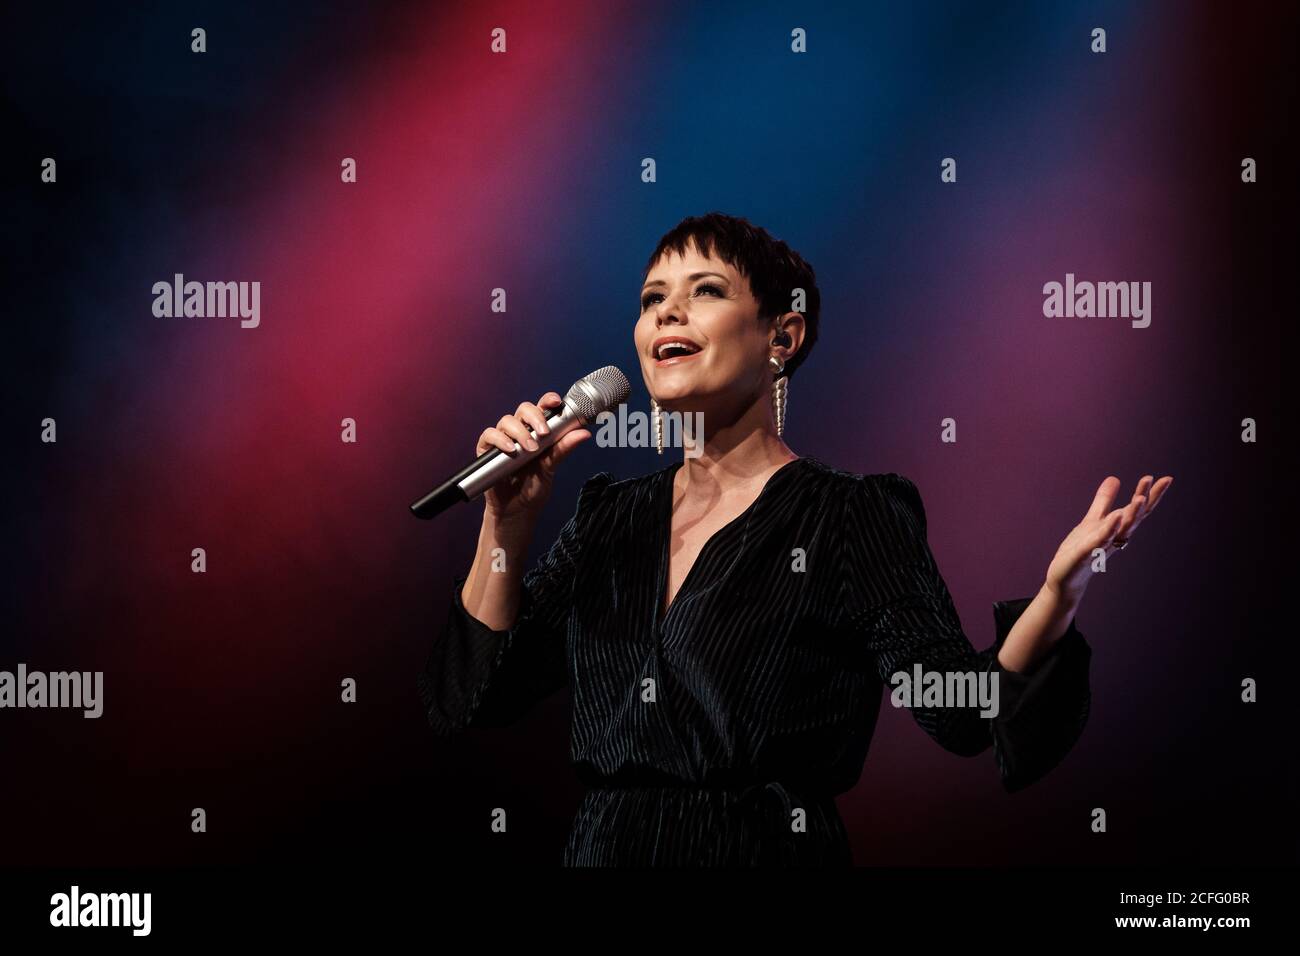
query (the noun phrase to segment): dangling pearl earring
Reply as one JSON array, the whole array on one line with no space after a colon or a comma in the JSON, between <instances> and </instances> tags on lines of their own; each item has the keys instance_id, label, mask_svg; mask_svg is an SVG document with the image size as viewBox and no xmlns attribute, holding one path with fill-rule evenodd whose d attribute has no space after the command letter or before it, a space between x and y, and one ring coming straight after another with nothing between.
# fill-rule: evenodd
<instances>
[{"instance_id":1,"label":"dangling pearl earring","mask_svg":"<svg viewBox=\"0 0 1300 956\"><path fill-rule=\"evenodd\" d=\"M778 356L769 356L769 363L776 375L781 376L773 382L772 397L775 421L779 438L783 436L788 390L788 377L780 375L784 369L784 363Z\"/></svg>"},{"instance_id":2,"label":"dangling pearl earring","mask_svg":"<svg viewBox=\"0 0 1300 956\"><path fill-rule=\"evenodd\" d=\"M652 396L650 400L657 454L663 455L663 434L661 408Z\"/></svg>"}]
</instances>

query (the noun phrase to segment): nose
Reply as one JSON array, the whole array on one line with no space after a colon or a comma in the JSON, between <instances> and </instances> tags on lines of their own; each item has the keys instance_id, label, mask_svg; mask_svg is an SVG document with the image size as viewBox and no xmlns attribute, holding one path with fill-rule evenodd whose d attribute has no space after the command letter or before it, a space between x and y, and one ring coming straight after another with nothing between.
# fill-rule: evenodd
<instances>
[{"instance_id":1,"label":"nose","mask_svg":"<svg viewBox=\"0 0 1300 956\"><path fill-rule=\"evenodd\" d=\"M675 304L675 300L666 297L659 305L656 311L656 326L661 327L669 322L678 323L681 321L681 309Z\"/></svg>"}]
</instances>

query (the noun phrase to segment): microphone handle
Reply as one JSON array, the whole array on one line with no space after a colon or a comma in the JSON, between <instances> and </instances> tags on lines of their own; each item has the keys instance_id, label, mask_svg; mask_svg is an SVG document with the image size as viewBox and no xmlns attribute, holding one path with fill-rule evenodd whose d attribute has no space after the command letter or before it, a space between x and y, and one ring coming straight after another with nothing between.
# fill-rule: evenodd
<instances>
[{"instance_id":1,"label":"microphone handle","mask_svg":"<svg viewBox=\"0 0 1300 956\"><path fill-rule=\"evenodd\" d=\"M542 454L565 434L584 424L574 409L567 402L547 415L548 433L540 436L530 427L529 433L540 445L536 451L527 451L515 441L516 455L510 456L495 447L487 451L410 507L415 516L426 520L434 517L458 502L466 502L480 495L497 482L523 467Z\"/></svg>"}]
</instances>

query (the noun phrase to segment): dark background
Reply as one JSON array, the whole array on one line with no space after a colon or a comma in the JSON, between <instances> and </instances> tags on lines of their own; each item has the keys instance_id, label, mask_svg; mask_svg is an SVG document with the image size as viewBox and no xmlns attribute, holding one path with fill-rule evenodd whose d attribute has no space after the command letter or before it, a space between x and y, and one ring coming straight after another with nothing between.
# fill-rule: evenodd
<instances>
[{"instance_id":1,"label":"dark background","mask_svg":"<svg viewBox=\"0 0 1300 956\"><path fill-rule=\"evenodd\" d=\"M1087 596L1077 622L1093 647L1093 715L1080 743L1054 773L1020 795L1002 793L990 753L968 761L941 751L904 714L886 706L859 786L839 800L859 864L1295 863L1292 482L1282 477L1285 328L1295 320L1295 11L1267 3L805 5L405 4L45 4L11 7L4 32L6 626L0 669L105 671L105 713L0 710L0 863L67 865L381 858L435 869L473 864L556 864L581 790L568 765L567 695L547 701L517 727L438 740L425 727L414 680L474 550L478 507L417 523L405 506L465 460L480 429L519 403L612 362L634 379L633 408L647 407L630 342L642 267L659 236L684 216L719 209L764 225L815 264L823 297L822 342L790 389L789 444L846 471L906 473L924 494L933 549L976 648L993 641L991 602L1034 593L1053 552L1107 475L1174 474L1170 497ZM179 272L194 280L261 280L262 323L153 317L151 285ZM1065 277L1153 282L1153 323L1043 317L1041 287ZM589 443L565 467L535 549L548 545L591 472L630 477L664 465L647 449L600 449ZM510 809L509 837L488 832L495 806ZM510 53L489 54L489 32L506 27ZM939 443L939 420L957 418L959 443ZM358 159L358 183L338 181L343 156ZM1259 703L1240 703L1242 678L1259 680ZM944 156L958 158L958 183L939 183ZM207 548L207 574L189 572L191 548ZM1259 183L1240 182L1242 157L1259 161ZM809 53L789 52L793 27L808 30ZM1092 27L1108 29L1108 53L1089 51ZM1109 833L1089 831L1091 808L1107 809ZM343 678L358 680L358 703L339 703ZM208 833L190 832L191 808L207 809ZM207 29L208 53L190 52L192 27ZM358 443L338 440L343 417L357 419ZM1259 422L1259 442L1240 442L1242 418ZM58 444L39 441L44 417L57 419ZM496 287L509 290L508 313L488 310ZM45 156L57 158L57 184L39 181ZM640 181L644 156L657 159L658 182Z\"/></svg>"}]
</instances>

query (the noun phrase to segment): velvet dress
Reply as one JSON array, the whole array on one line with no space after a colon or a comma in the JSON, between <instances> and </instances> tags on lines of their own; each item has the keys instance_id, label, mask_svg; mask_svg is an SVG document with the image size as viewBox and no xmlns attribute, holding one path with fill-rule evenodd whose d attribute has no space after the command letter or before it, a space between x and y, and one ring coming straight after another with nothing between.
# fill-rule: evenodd
<instances>
[{"instance_id":1,"label":"velvet dress","mask_svg":"<svg viewBox=\"0 0 1300 956\"><path fill-rule=\"evenodd\" d=\"M848 837L834 800L858 782L881 704L899 671L983 673L997 676L999 711L983 717L978 706L939 706L937 701L912 700L909 708L919 726L948 752L973 756L991 748L1004 788L1013 792L1033 782L1058 763L1080 736L1088 715L1090 649L1074 622L1029 674L1005 671L996 653L1030 598L994 602L995 644L979 652L968 641L927 542L925 509L915 484L897 473L853 475L804 456L780 466L751 505L706 542L666 613L661 612L667 577L674 476L681 463L623 482L601 472L584 483L575 512L538 564L525 575L517 619L509 631L492 630L465 611L457 578L446 628L436 639L417 683L430 726L440 735L513 723L541 699L567 686L572 696L571 757L585 791L562 855L567 866L851 866Z\"/></svg>"}]
</instances>

